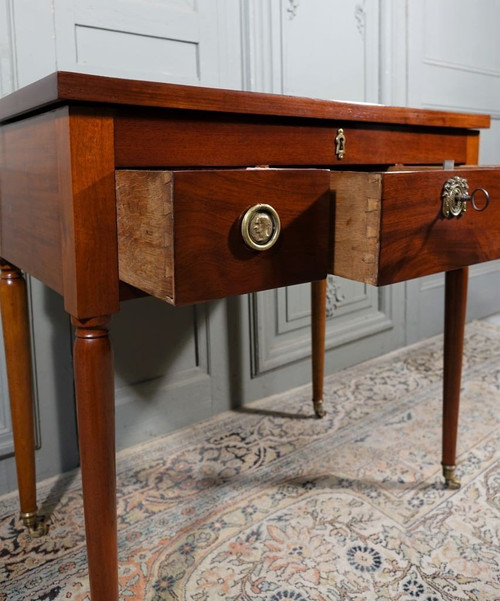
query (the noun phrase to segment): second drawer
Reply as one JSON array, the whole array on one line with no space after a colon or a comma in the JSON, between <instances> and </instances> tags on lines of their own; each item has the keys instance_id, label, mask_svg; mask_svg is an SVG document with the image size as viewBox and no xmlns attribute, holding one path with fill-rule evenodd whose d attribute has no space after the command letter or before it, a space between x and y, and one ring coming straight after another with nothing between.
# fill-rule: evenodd
<instances>
[{"instance_id":1,"label":"second drawer","mask_svg":"<svg viewBox=\"0 0 500 601\"><path fill-rule=\"evenodd\" d=\"M434 169L380 172L331 172L331 183L335 208L333 257L329 267L330 273L375 285L385 285L439 272L451 270L481 262L500 258L500 168L465 167L452 170ZM489 193L490 203L484 211L475 211L470 200L466 201L466 211L458 216L445 217L442 207L445 189L452 194L454 204L466 185L469 195L480 187ZM478 208L484 208L487 196L481 191L474 196Z\"/></svg>"}]
</instances>

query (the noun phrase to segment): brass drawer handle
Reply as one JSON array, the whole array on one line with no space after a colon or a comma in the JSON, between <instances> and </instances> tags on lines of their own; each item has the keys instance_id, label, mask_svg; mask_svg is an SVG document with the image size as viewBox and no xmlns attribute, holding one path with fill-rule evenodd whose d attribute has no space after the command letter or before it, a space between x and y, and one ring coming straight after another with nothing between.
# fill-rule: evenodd
<instances>
[{"instance_id":1,"label":"brass drawer handle","mask_svg":"<svg viewBox=\"0 0 500 601\"><path fill-rule=\"evenodd\" d=\"M441 197L442 201L442 214L447 218L459 217L465 213L467 207L466 203L470 201L474 210L481 212L485 210L489 205L490 199L489 193L483 188L476 188L469 196L468 189L468 183L466 179L458 176L454 176L448 180L444 184ZM484 196L485 201L482 207L476 204L475 196L481 192Z\"/></svg>"},{"instance_id":2,"label":"brass drawer handle","mask_svg":"<svg viewBox=\"0 0 500 601\"><path fill-rule=\"evenodd\" d=\"M281 228L280 218L276 210L270 204L256 204L247 210L243 216L241 224L241 231L243 239L246 245L255 250L262 251L269 249L277 242Z\"/></svg>"}]
</instances>

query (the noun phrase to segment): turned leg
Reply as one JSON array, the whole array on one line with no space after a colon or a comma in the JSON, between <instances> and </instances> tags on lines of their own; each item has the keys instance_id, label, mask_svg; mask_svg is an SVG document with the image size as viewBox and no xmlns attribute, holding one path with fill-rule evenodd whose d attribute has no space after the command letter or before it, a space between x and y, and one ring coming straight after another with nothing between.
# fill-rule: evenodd
<instances>
[{"instance_id":1,"label":"turned leg","mask_svg":"<svg viewBox=\"0 0 500 601\"><path fill-rule=\"evenodd\" d=\"M27 299L26 282L20 270L3 261L0 266L1 271L0 288L0 298L9 392L12 419L17 476L22 520L32 537L40 537L46 530L38 517L36 499L35 446L33 406L33 391L31 365L29 320Z\"/></svg>"},{"instance_id":2,"label":"turned leg","mask_svg":"<svg viewBox=\"0 0 500 601\"><path fill-rule=\"evenodd\" d=\"M112 350L107 326L110 318L106 316L82 321L72 318L75 327L74 366L80 451L87 549L91 595L92 601L118 601L117 538L114 406L114 382Z\"/></svg>"},{"instance_id":3,"label":"turned leg","mask_svg":"<svg viewBox=\"0 0 500 601\"><path fill-rule=\"evenodd\" d=\"M446 486L451 489L456 489L460 487L460 482L455 476L456 452L462 365L464 334L466 313L468 274L468 268L463 268L446 273L445 288L445 317L444 340L443 406L442 465Z\"/></svg>"},{"instance_id":4,"label":"turned leg","mask_svg":"<svg viewBox=\"0 0 500 601\"><path fill-rule=\"evenodd\" d=\"M326 299L327 279L311 282L311 314L312 322L311 326L312 342L312 363L313 405L315 413L318 418L324 417L326 413L323 404L324 374L325 348L326 310Z\"/></svg>"}]
</instances>

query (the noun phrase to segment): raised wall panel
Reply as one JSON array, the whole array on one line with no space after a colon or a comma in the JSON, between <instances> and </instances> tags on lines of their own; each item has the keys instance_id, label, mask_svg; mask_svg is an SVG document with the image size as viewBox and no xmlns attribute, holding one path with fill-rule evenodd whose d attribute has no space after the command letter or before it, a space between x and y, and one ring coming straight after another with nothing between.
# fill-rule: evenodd
<instances>
[{"instance_id":1,"label":"raised wall panel","mask_svg":"<svg viewBox=\"0 0 500 601\"><path fill-rule=\"evenodd\" d=\"M379 96L379 2L367 1L362 3L351 0L339 4L325 0L311 0L307 2L288 0L282 2L281 23L277 22L268 4L268 23L275 23L274 42L266 45L269 56L268 63L282 66L281 88L277 89L279 78L275 75L267 78L268 91L295 95L376 102ZM401 287L377 289L340 278L330 277L328 288L328 305L326 345L329 355L329 369L333 370L359 362L382 351L396 348L405 339L402 318L404 301ZM277 370L294 364L305 380L309 377L307 360L311 353L310 336L310 284L259 293L252 297L251 330L252 376L257 379L267 375L279 378ZM262 15L263 3L259 2L258 7Z\"/></svg>"},{"instance_id":2,"label":"raised wall panel","mask_svg":"<svg viewBox=\"0 0 500 601\"><path fill-rule=\"evenodd\" d=\"M498 114L500 93L500 39L498 35L498 14L499 6L497 0L484 0L480 6L467 0L442 0L438 2L431 0L409 0L409 20L412 24L409 40L409 102L425 107Z\"/></svg>"},{"instance_id":3,"label":"raised wall panel","mask_svg":"<svg viewBox=\"0 0 500 601\"><path fill-rule=\"evenodd\" d=\"M86 66L97 65L101 68L108 70L123 70L125 62L127 69L137 72L143 71L143 66L147 63L147 70L163 73L178 80L195 81L200 81L199 64L199 46L196 41L182 40L174 40L162 37L78 25L75 30L77 59L78 65Z\"/></svg>"},{"instance_id":4,"label":"raised wall panel","mask_svg":"<svg viewBox=\"0 0 500 601\"><path fill-rule=\"evenodd\" d=\"M122 303L121 311L113 319L111 331L115 352L115 383L117 446L123 448L143 440L209 417L213 414L209 361L209 344L207 323L208 317L206 305L175 308L154 298L144 298Z\"/></svg>"},{"instance_id":5,"label":"raised wall panel","mask_svg":"<svg viewBox=\"0 0 500 601\"><path fill-rule=\"evenodd\" d=\"M408 101L410 105L441 109L485 113L492 115L491 129L481 131L480 164L500 164L500 39L497 32L500 6L497 0L486 0L479 5L467 0L442 0L438 2L431 0L408 0L408 18L410 24L408 46ZM411 342L442 332L443 326L444 277L440 275L407 282L407 340ZM500 262L494 261L471 268L468 301L467 319L481 318L500 310L498 299L500 292ZM465 32L465 38L455 32Z\"/></svg>"},{"instance_id":6,"label":"raised wall panel","mask_svg":"<svg viewBox=\"0 0 500 601\"><path fill-rule=\"evenodd\" d=\"M225 0L205 0L199 3L192 0L172 0L165 2L144 2L140 0L55 0L55 13L57 53L57 65L60 70L76 70L98 74L198 85L240 87L240 66L236 60L240 58L239 35L239 17L238 6ZM231 28L219 35L221 25L229 28L228 17L232 21ZM227 13L223 18L222 11Z\"/></svg>"},{"instance_id":7,"label":"raised wall panel","mask_svg":"<svg viewBox=\"0 0 500 601\"><path fill-rule=\"evenodd\" d=\"M326 349L331 351L349 347L349 352L344 356L342 364L346 365L359 362L359 358L371 353L365 339L380 336L378 344L388 350L402 342L401 320L402 298L397 292L399 288L377 288L336 277L329 276L327 298L327 322ZM284 288L256 295L253 314L254 318L254 377L264 373L309 357L311 353L310 326L310 284ZM399 334L392 334L396 323ZM362 344L363 349L355 347Z\"/></svg>"},{"instance_id":8,"label":"raised wall panel","mask_svg":"<svg viewBox=\"0 0 500 601\"><path fill-rule=\"evenodd\" d=\"M498 20L495 15L498 8L498 0L481 0L481 5L465 0L441 0L437 3L433 0L424 0L424 29L426 33L424 41L424 62L458 70L485 74L500 78L500 39L498 35ZM449 32L453 34L466 33L467 44L460 35L445 35Z\"/></svg>"}]
</instances>

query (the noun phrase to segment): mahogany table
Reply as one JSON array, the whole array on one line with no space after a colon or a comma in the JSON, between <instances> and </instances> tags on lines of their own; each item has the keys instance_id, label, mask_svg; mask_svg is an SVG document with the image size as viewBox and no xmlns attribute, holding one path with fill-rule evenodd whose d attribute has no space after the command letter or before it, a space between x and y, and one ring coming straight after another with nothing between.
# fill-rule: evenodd
<instances>
[{"instance_id":1,"label":"mahogany table","mask_svg":"<svg viewBox=\"0 0 500 601\"><path fill-rule=\"evenodd\" d=\"M118 600L115 476L113 363L108 331L110 318L133 287L177 306L303 282L312 282L314 411L321 417L325 315L325 279L328 272L379 286L441 271L446 271L443 448L442 461L447 484L455 486L454 470L468 265L500 257L500 204L493 201L500 193L500 170L476 167L480 128L489 126L489 117L483 116L308 99L107 78L60 71L0 100L0 295L22 519L34 536L41 533L36 504L29 327L23 270L61 294L75 329L74 367L90 584L92 601Z\"/></svg>"}]
</instances>

